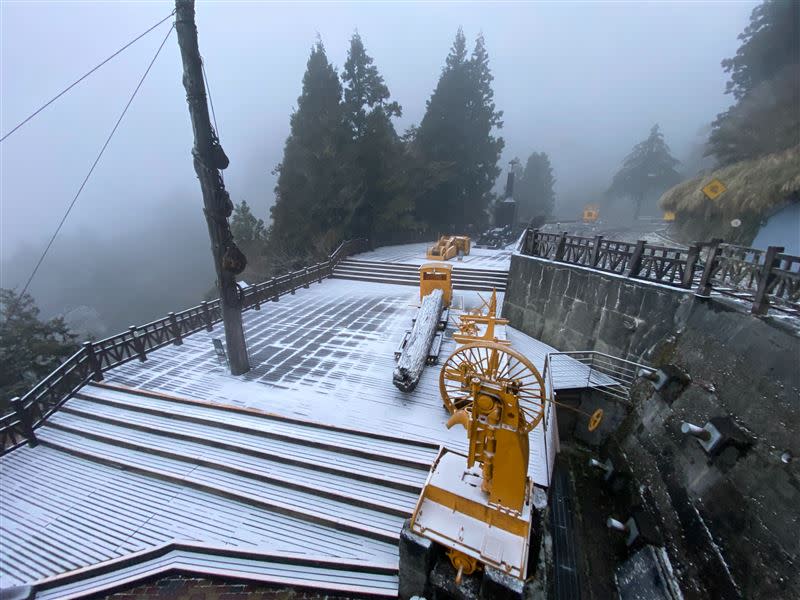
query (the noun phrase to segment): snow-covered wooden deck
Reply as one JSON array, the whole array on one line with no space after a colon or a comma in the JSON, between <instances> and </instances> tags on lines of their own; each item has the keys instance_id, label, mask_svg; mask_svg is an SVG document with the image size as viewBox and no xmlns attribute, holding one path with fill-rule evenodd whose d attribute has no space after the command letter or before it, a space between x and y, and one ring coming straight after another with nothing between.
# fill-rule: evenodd
<instances>
[{"instance_id":1,"label":"snow-covered wooden deck","mask_svg":"<svg viewBox=\"0 0 800 600\"><path fill-rule=\"evenodd\" d=\"M285 553L331 561L354 561L370 572L359 580L372 594L396 592L397 536L403 519L409 515L440 444L465 453L468 439L462 427L448 430L438 386L439 367L426 367L415 391L405 394L393 386L394 352L413 319L419 299L417 287L370 281L328 279L243 315L252 371L232 377L216 357L212 339L225 339L222 325L184 337L182 346L168 346L148 354L146 362L131 361L105 374L107 386L89 384L38 428L39 446L19 448L0 459L0 525L5 533L0 541L0 587L32 582L163 545L186 541L221 548L251 548L263 553ZM548 485L556 446L554 412L548 405L548 436L540 425L530 434L530 476L540 485ZM498 327L498 335L506 337L542 371L550 347L510 327ZM410 264L424 262L424 245L385 248L358 257ZM508 265L508 252L476 249L458 266L501 269ZM456 289L450 317L482 304L477 291ZM326 590L348 574L324 571L317 583ZM440 357L443 361L457 346L447 332ZM575 362L575 379L586 378L587 367ZM217 561L212 551L204 560Z\"/></svg>"}]
</instances>

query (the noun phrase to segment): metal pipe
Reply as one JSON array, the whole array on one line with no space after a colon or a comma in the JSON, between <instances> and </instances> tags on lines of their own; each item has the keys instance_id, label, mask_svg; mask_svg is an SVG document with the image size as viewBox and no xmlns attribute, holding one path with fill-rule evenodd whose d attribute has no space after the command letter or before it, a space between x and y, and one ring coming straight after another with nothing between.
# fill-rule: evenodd
<instances>
[{"instance_id":1,"label":"metal pipe","mask_svg":"<svg viewBox=\"0 0 800 600\"><path fill-rule=\"evenodd\" d=\"M683 422L681 426L681 433L691 435L694 437L707 442L711 439L711 433L704 429L693 424L687 422Z\"/></svg>"},{"instance_id":2,"label":"metal pipe","mask_svg":"<svg viewBox=\"0 0 800 600\"><path fill-rule=\"evenodd\" d=\"M608 528L619 532L628 533L629 531L628 527L620 521L610 517L607 520L606 524Z\"/></svg>"},{"instance_id":3,"label":"metal pipe","mask_svg":"<svg viewBox=\"0 0 800 600\"><path fill-rule=\"evenodd\" d=\"M588 462L589 466L603 471L608 473L609 469L607 464L603 463L591 457Z\"/></svg>"}]
</instances>

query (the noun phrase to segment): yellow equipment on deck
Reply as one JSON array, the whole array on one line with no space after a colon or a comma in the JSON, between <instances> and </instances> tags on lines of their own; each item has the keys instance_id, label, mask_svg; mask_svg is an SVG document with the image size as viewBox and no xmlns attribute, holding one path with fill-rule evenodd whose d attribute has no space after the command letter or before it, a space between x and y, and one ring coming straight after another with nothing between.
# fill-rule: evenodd
<instances>
[{"instance_id":1,"label":"yellow equipment on deck","mask_svg":"<svg viewBox=\"0 0 800 600\"><path fill-rule=\"evenodd\" d=\"M599 206L595 204L584 205L583 214L583 223L592 223L597 221L599 217Z\"/></svg>"},{"instance_id":2,"label":"yellow equipment on deck","mask_svg":"<svg viewBox=\"0 0 800 600\"><path fill-rule=\"evenodd\" d=\"M441 289L443 293L443 307L450 307L452 299L452 265L441 263L434 262L421 265L419 269L420 279L420 301L435 289Z\"/></svg>"},{"instance_id":3,"label":"yellow equipment on deck","mask_svg":"<svg viewBox=\"0 0 800 600\"><path fill-rule=\"evenodd\" d=\"M481 341L461 346L447 359L440 372L440 392L445 407L451 414L446 427L461 423L467 431L469 442L468 456L443 448L435 461L411 518L411 530L447 548L447 554L457 572L456 582L487 564L519 579L526 579L533 508L533 483L528 476L529 456L529 434L543 420L547 397L543 377L529 360L509 347L492 341ZM599 408L590 418L589 431L596 429L602 420L603 411Z\"/></svg>"},{"instance_id":4,"label":"yellow equipment on deck","mask_svg":"<svg viewBox=\"0 0 800 600\"><path fill-rule=\"evenodd\" d=\"M527 474L529 458L528 434L543 418L546 387L538 370L524 357L507 346L486 341L464 345L449 357L441 371L440 388L442 399L451 416L446 426L461 424L467 429L469 440L469 456L444 449L435 462L412 517L411 530L448 548L448 555L458 572L457 583L463 574L471 574L482 564L488 564L522 580L526 577L532 509L532 483Z\"/></svg>"},{"instance_id":5,"label":"yellow equipment on deck","mask_svg":"<svg viewBox=\"0 0 800 600\"><path fill-rule=\"evenodd\" d=\"M499 339L495 336L495 326L508 324L508 320L496 317L497 307L497 300L496 289L494 289L488 302L481 297L483 306L475 311L459 315L458 333L453 334L452 338L460 344L466 344L483 340L506 344L511 344L507 341ZM486 312L481 311L485 308Z\"/></svg>"},{"instance_id":6,"label":"yellow equipment on deck","mask_svg":"<svg viewBox=\"0 0 800 600\"><path fill-rule=\"evenodd\" d=\"M470 251L471 241L468 236L441 236L437 243L428 248L426 255L428 259L439 260L448 260L456 256L460 253L463 255L469 255Z\"/></svg>"}]
</instances>

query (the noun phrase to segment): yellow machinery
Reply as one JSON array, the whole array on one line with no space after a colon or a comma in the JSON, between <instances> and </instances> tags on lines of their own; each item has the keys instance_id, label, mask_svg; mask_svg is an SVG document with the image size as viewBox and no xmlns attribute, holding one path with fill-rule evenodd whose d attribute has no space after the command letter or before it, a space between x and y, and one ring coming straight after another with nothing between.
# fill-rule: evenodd
<instances>
[{"instance_id":1,"label":"yellow machinery","mask_svg":"<svg viewBox=\"0 0 800 600\"><path fill-rule=\"evenodd\" d=\"M458 333L453 333L453 339L460 344L465 344L484 340L505 344L511 343L495 337L495 326L508 324L508 320L496 317L497 305L496 289L492 294L488 302L481 297L483 304L481 308L474 312L459 315ZM486 312L481 312L484 307Z\"/></svg>"},{"instance_id":2,"label":"yellow machinery","mask_svg":"<svg viewBox=\"0 0 800 600\"><path fill-rule=\"evenodd\" d=\"M593 223L597 221L599 217L599 206L595 204L584 205L583 214L583 223Z\"/></svg>"},{"instance_id":3,"label":"yellow machinery","mask_svg":"<svg viewBox=\"0 0 800 600\"><path fill-rule=\"evenodd\" d=\"M663 215L663 220L667 222L674 222L676 218L676 213L673 211L665 211Z\"/></svg>"},{"instance_id":4,"label":"yellow machinery","mask_svg":"<svg viewBox=\"0 0 800 600\"><path fill-rule=\"evenodd\" d=\"M437 243L427 249L427 258L437 260L448 260L456 256L460 253L463 255L468 255L470 251L471 241L468 236L441 236Z\"/></svg>"},{"instance_id":5,"label":"yellow machinery","mask_svg":"<svg viewBox=\"0 0 800 600\"><path fill-rule=\"evenodd\" d=\"M545 390L543 380L537 369L524 357L508 347L492 342L480 342L461 346L444 364L440 377L440 389L445 406L451 413L448 428L457 423L464 425L469 437L469 456L443 449L435 462L412 517L411 530L448 548L448 555L458 572L457 581L476 570L480 564L489 564L517 578L524 579L526 574L532 510L532 483L527 475L529 457L528 434L541 420L544 412Z\"/></svg>"},{"instance_id":6,"label":"yellow machinery","mask_svg":"<svg viewBox=\"0 0 800 600\"><path fill-rule=\"evenodd\" d=\"M487 564L519 579L526 579L533 506L533 484L528 476L529 454L528 434L543 420L546 391L541 374L526 358L507 346L488 341L463 345L448 358L440 372L440 392L445 407L451 414L446 426L462 424L467 431L469 442L468 456L443 448L433 466L412 516L411 530L447 548L447 553L457 572L456 582ZM602 409L591 415L590 430L596 429L602 419Z\"/></svg>"},{"instance_id":7,"label":"yellow machinery","mask_svg":"<svg viewBox=\"0 0 800 600\"><path fill-rule=\"evenodd\" d=\"M424 264L419 268L420 280L420 301L435 289L441 289L443 293L443 307L449 307L452 300L452 266L448 264L432 262Z\"/></svg>"}]
</instances>

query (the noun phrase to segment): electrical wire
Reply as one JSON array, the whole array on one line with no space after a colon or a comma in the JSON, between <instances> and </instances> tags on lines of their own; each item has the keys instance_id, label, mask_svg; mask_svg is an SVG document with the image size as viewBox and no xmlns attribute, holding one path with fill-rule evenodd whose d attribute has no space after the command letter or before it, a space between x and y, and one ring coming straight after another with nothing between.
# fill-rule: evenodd
<instances>
[{"instance_id":1,"label":"electrical wire","mask_svg":"<svg viewBox=\"0 0 800 600\"><path fill-rule=\"evenodd\" d=\"M14 127L0 138L0 143L2 142L58 99L74 87L122 52L170 18L175 14L175 10L167 16L136 37L93 68L55 96Z\"/></svg>"},{"instance_id":2,"label":"electrical wire","mask_svg":"<svg viewBox=\"0 0 800 600\"><path fill-rule=\"evenodd\" d=\"M71 202L28 279L19 297L23 297L56 238L97 165L133 101L174 28L173 24L162 41L156 52L138 83L127 103L102 147L98 155Z\"/></svg>"}]
</instances>

